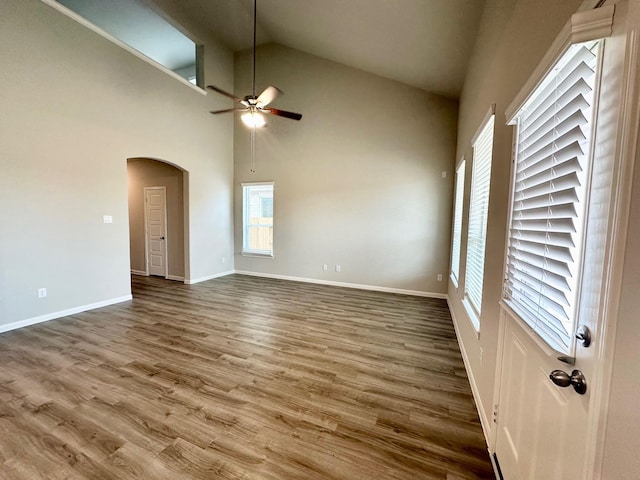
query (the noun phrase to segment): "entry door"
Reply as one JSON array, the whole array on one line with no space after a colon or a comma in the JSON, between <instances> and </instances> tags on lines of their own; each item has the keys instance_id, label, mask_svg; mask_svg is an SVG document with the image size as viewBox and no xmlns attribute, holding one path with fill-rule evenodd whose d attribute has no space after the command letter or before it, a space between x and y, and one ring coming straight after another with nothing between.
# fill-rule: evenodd
<instances>
[{"instance_id":1,"label":"entry door","mask_svg":"<svg viewBox=\"0 0 640 480\"><path fill-rule=\"evenodd\" d=\"M572 366L557 360L558 354L543 346L532 337L505 308L502 312L501 322L504 333L501 391L496 414L498 426L495 451L505 480L584 480L585 450L588 440L590 423L590 402L593 397L590 382L593 378L594 372L587 362L578 361ZM550 372L557 369L570 373L575 369L581 369L587 379L587 392L582 396L571 387L561 388L550 381Z\"/></svg>"},{"instance_id":2,"label":"entry door","mask_svg":"<svg viewBox=\"0 0 640 480\"><path fill-rule=\"evenodd\" d=\"M166 192L165 187L144 187L145 205L145 212L146 250L147 268L149 275L153 275L167 277L167 259L166 236Z\"/></svg>"}]
</instances>

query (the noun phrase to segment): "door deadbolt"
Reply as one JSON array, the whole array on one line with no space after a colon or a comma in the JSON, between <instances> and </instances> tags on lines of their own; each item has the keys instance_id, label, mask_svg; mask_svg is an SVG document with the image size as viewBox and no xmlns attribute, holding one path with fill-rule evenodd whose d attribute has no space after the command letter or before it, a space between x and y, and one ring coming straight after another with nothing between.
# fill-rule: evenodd
<instances>
[{"instance_id":1,"label":"door deadbolt","mask_svg":"<svg viewBox=\"0 0 640 480\"><path fill-rule=\"evenodd\" d=\"M575 338L581 343L584 348L589 347L592 339L590 329L585 325L580 325L575 334Z\"/></svg>"},{"instance_id":2,"label":"door deadbolt","mask_svg":"<svg viewBox=\"0 0 640 480\"><path fill-rule=\"evenodd\" d=\"M580 370L573 370L570 375L562 370L555 370L551 372L550 377L551 381L556 385L564 388L572 385L574 389L579 395L584 395L587 390L587 384L586 379Z\"/></svg>"}]
</instances>

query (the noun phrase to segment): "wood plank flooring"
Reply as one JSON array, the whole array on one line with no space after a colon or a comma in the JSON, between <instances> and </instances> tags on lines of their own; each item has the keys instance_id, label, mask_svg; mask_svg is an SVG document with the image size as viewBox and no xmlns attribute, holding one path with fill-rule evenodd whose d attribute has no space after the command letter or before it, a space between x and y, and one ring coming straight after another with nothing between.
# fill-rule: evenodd
<instances>
[{"instance_id":1,"label":"wood plank flooring","mask_svg":"<svg viewBox=\"0 0 640 480\"><path fill-rule=\"evenodd\" d=\"M133 277L134 301L71 316L0 335L0 478L4 480L159 479L316 480L426 479L453 480L494 478L446 303L441 300L233 275L195 285L185 285L156 278Z\"/></svg>"}]
</instances>

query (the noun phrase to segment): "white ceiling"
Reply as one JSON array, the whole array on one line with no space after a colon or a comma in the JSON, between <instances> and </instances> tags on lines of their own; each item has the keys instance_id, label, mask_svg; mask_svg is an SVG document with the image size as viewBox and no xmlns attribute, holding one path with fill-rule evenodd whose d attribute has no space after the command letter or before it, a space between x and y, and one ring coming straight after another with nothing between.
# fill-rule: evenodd
<instances>
[{"instance_id":1,"label":"white ceiling","mask_svg":"<svg viewBox=\"0 0 640 480\"><path fill-rule=\"evenodd\" d=\"M275 42L432 92L451 97L459 97L485 0L258 0L258 43ZM234 51L250 48L252 44L253 0L167 0L199 26L207 29Z\"/></svg>"}]
</instances>

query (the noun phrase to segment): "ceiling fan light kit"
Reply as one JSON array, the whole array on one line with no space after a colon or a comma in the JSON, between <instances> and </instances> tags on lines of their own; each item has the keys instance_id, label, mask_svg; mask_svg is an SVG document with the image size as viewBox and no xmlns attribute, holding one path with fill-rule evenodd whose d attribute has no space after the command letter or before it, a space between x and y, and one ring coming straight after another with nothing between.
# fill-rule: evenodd
<instances>
[{"instance_id":1,"label":"ceiling fan light kit","mask_svg":"<svg viewBox=\"0 0 640 480\"><path fill-rule=\"evenodd\" d=\"M256 111L247 111L241 115L241 120L247 127L252 128L259 128L263 127L266 123L264 116L260 113Z\"/></svg>"}]
</instances>

